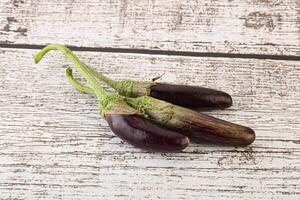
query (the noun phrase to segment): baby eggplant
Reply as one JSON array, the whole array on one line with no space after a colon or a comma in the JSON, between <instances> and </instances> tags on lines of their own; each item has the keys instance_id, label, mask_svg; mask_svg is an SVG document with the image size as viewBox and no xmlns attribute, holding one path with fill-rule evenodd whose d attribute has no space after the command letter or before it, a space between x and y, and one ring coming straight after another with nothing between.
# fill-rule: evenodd
<instances>
[{"instance_id":1,"label":"baby eggplant","mask_svg":"<svg viewBox=\"0 0 300 200\"><path fill-rule=\"evenodd\" d=\"M178 152L184 149L188 146L189 142L189 138L176 132L159 126L150 121L137 116L120 114L106 114L105 118L109 125L112 131L123 140L129 143L134 146L148 151L157 152Z\"/></svg>"},{"instance_id":2,"label":"baby eggplant","mask_svg":"<svg viewBox=\"0 0 300 200\"><path fill-rule=\"evenodd\" d=\"M184 85L180 85L154 82L146 81L124 80L116 81L109 78L94 69L90 68L93 73L95 77L104 82L116 90L120 94L127 97L132 97L149 96L169 102L178 105L186 107L194 107L207 109L211 109L215 108L224 109L230 107L232 104L232 99L230 95L224 92L216 90L203 87Z\"/></svg>"},{"instance_id":3,"label":"baby eggplant","mask_svg":"<svg viewBox=\"0 0 300 200\"><path fill-rule=\"evenodd\" d=\"M144 97L132 98L126 98L127 102L141 112L146 114L147 118L159 124L180 132L183 132L192 139L203 140L215 143L239 146L250 145L255 139L255 134L253 130L247 127L228 122L179 106L148 96L142 96ZM70 70L67 70L67 77L70 83L78 90L88 93L93 93L90 88L83 85L74 79Z\"/></svg>"},{"instance_id":4,"label":"baby eggplant","mask_svg":"<svg viewBox=\"0 0 300 200\"><path fill-rule=\"evenodd\" d=\"M210 108L229 108L232 104L232 99L230 95L224 92L212 89L201 87L184 85L180 85L161 83L155 83L150 89L149 96L169 102L178 105L186 107Z\"/></svg>"},{"instance_id":5,"label":"baby eggplant","mask_svg":"<svg viewBox=\"0 0 300 200\"><path fill-rule=\"evenodd\" d=\"M159 126L145 119L138 117L144 115L144 114L133 108L125 101L125 98L117 94L109 92L102 88L98 82L94 77L92 71L84 64L67 48L62 45L56 44L51 44L42 49L35 57L35 62L38 63L46 53L52 50L59 50L72 61L74 65L81 75L84 76L87 81L90 85L91 89L98 99L99 103L99 108L102 116L104 116L112 130L119 137L137 147L151 151L160 152L177 152L183 150L189 143L189 139L185 136L178 133ZM70 76L73 72L69 69L67 69L66 74Z\"/></svg>"},{"instance_id":6,"label":"baby eggplant","mask_svg":"<svg viewBox=\"0 0 300 200\"><path fill-rule=\"evenodd\" d=\"M219 144L224 144L236 146L245 146L250 144L254 142L255 138L255 132L251 128L236 124L213 117L202 113L191 111L181 107L175 107L177 119L181 121L181 124L177 130L181 130L189 133L188 135L191 137ZM172 126L173 122L169 122L169 126ZM183 113L188 113L186 115Z\"/></svg>"},{"instance_id":7,"label":"baby eggplant","mask_svg":"<svg viewBox=\"0 0 300 200\"><path fill-rule=\"evenodd\" d=\"M243 146L251 144L255 139L255 135L254 131L250 128L240 125L232 123L219 119L179 106L160 100L147 96L142 97L134 98L127 98L127 102L133 107L141 112L145 113L148 118L156 123L177 131L185 133L188 137L192 138L196 138L202 140L215 143L231 145L236 146Z\"/></svg>"},{"instance_id":8,"label":"baby eggplant","mask_svg":"<svg viewBox=\"0 0 300 200\"><path fill-rule=\"evenodd\" d=\"M106 119L114 132L122 138L132 144L138 147L153 151L170 152L179 151L185 148L189 142L188 138L176 132L184 133L189 137L193 137L216 143L238 146L251 144L255 139L255 132L250 128L228 122L179 106L148 96L142 96L135 98L131 98L108 92L100 86L99 82L95 78L95 73L86 65L82 62L67 48L61 45L55 44L45 46L35 57L35 62L38 63L46 53L52 50L60 50L65 56L69 58L78 70L80 74L84 76L91 87L92 93L97 96L101 113ZM121 88L125 88L128 93L124 96L130 96L129 92L135 92L129 88L134 88L133 83L129 81L125 81ZM160 125L173 130L174 132L151 123L139 117L146 118ZM76 86L74 81L72 85L80 90L90 93L90 91ZM110 85L119 84L119 82L110 82ZM67 69L67 74L71 75L71 71ZM152 85L144 88L149 90ZM144 86L141 83L139 87ZM74 79L68 78L72 81ZM108 82L113 80L109 79Z\"/></svg>"}]
</instances>

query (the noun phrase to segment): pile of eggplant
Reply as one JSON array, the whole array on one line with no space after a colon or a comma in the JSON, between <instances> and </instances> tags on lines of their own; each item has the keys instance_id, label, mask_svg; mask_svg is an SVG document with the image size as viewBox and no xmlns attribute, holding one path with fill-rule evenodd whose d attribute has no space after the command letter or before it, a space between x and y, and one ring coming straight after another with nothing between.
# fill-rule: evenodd
<instances>
[{"instance_id":1,"label":"pile of eggplant","mask_svg":"<svg viewBox=\"0 0 300 200\"><path fill-rule=\"evenodd\" d=\"M41 50L35 57L35 62L38 63L46 53L52 50L59 50L70 60L78 71L87 81L90 86L85 86L74 78L70 67L66 69L66 76L71 85L79 91L91 94L96 96L99 102L99 107L101 115L105 118L113 132L123 140L137 147L153 152L179 152L187 147L192 139L225 145L240 146L250 145L255 139L255 134L252 129L244 126L232 123L192 110L191 108L196 108L211 109L215 108L224 109L232 106L232 99L230 95L224 92L212 89L201 87L160 83L153 81L113 80L85 64L69 49L63 45L55 44L50 44ZM117 91L115 93L109 92L101 87L100 81L105 83Z\"/></svg>"}]
</instances>

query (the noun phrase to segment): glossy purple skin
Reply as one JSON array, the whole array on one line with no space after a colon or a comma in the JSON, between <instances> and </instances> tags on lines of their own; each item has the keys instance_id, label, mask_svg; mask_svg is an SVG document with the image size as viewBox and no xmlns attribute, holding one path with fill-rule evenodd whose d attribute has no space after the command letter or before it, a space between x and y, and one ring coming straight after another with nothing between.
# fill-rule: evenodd
<instances>
[{"instance_id":1,"label":"glossy purple skin","mask_svg":"<svg viewBox=\"0 0 300 200\"><path fill-rule=\"evenodd\" d=\"M210 116L201 113L197 113L193 116L194 118L193 122L189 120L185 121L182 129L185 132L189 133L188 136L192 139L196 139L201 142L201 140L224 145L242 146L246 146L254 142L255 138L255 132L251 128L236 124L229 122ZM233 134L238 137L230 136Z\"/></svg>"},{"instance_id":2,"label":"glossy purple skin","mask_svg":"<svg viewBox=\"0 0 300 200\"><path fill-rule=\"evenodd\" d=\"M224 92L212 89L201 87L184 85L180 85L161 83L156 83L155 85L151 86L151 88L149 96L169 102L178 105L186 107L210 108L226 108L232 106L232 99L230 95Z\"/></svg>"},{"instance_id":3,"label":"glossy purple skin","mask_svg":"<svg viewBox=\"0 0 300 200\"><path fill-rule=\"evenodd\" d=\"M135 116L131 115L113 114L106 114L105 117L112 131L123 140L131 144L136 147L149 151L156 152L179 152L187 147L189 143L189 139L185 136L174 131L164 128L149 121L145 119Z\"/></svg>"}]
</instances>

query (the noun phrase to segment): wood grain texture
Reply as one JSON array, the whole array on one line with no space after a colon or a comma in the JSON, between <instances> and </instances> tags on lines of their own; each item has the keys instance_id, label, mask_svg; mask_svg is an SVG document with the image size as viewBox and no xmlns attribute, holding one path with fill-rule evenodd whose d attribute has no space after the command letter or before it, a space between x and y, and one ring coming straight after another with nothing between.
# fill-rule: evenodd
<instances>
[{"instance_id":1,"label":"wood grain texture","mask_svg":"<svg viewBox=\"0 0 300 200\"><path fill-rule=\"evenodd\" d=\"M277 0L273 1L265 0L220 0L187 1L177 0L161 1L147 0L149 1L107 0L100 1L96 0L83 1L69 0L44 1L40 0L35 1L27 0L1 0L0 5L0 43L10 44L31 44L62 43L75 46L125 48L198 52L213 52L251 54L300 55L300 0Z\"/></svg>"},{"instance_id":2,"label":"wood grain texture","mask_svg":"<svg viewBox=\"0 0 300 200\"><path fill-rule=\"evenodd\" d=\"M58 53L49 53L39 65L33 65L33 55L38 51L28 50L0 49L0 189L1 199L174 199L298 199L300 195L299 183L300 177L300 117L300 66L299 62L246 59L202 58L85 52L78 52L79 57L92 66L115 78L149 79L163 73L167 73L163 79L175 81L179 83L211 87L229 92L233 96L234 104L232 108L222 111L210 111L212 115L254 128L257 134L257 139L253 145L243 148L225 147L213 145L192 143L184 152L176 154L160 154L148 153L132 147L114 136L103 119L99 117L96 99L88 95L77 92L65 80L63 65L70 63Z\"/></svg>"}]
</instances>

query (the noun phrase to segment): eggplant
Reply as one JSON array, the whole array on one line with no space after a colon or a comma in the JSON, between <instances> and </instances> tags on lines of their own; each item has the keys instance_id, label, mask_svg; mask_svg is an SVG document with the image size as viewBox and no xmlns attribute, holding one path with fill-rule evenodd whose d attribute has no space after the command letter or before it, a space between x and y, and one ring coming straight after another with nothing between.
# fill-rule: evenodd
<instances>
[{"instance_id":1,"label":"eggplant","mask_svg":"<svg viewBox=\"0 0 300 200\"><path fill-rule=\"evenodd\" d=\"M134 98L127 98L127 102L134 108L141 112L145 113L148 118L156 123L164 126L173 130L178 131L184 133L191 139L195 138L201 140L219 144L237 146L245 146L251 144L255 139L255 132L250 128L240 125L225 121L220 119L179 106L160 100L147 96L142 97Z\"/></svg>"},{"instance_id":2,"label":"eggplant","mask_svg":"<svg viewBox=\"0 0 300 200\"><path fill-rule=\"evenodd\" d=\"M148 151L155 152L177 152L181 151L187 147L189 143L189 139L185 136L176 132L159 126L150 121L137 116L120 114L106 114L105 118L109 125L111 129L118 137L134 146Z\"/></svg>"},{"instance_id":3,"label":"eggplant","mask_svg":"<svg viewBox=\"0 0 300 200\"><path fill-rule=\"evenodd\" d=\"M163 83L159 83L152 81L119 80L119 81L113 80L92 68L88 66L79 60L71 51L72 50L67 49L68 58L72 61L75 57L77 63L78 61L81 65L89 69L89 73L99 80L104 82L113 88L121 95L128 97L132 97L149 96L172 103L180 106L189 107L193 107L205 109L211 109L215 108L224 109L230 107L232 104L232 99L230 95L224 92L216 90L203 87L184 85L180 85ZM93 90L90 88L84 86L77 89L81 90L81 91L93 94ZM157 78L152 79L156 80Z\"/></svg>"},{"instance_id":4,"label":"eggplant","mask_svg":"<svg viewBox=\"0 0 300 200\"><path fill-rule=\"evenodd\" d=\"M188 145L189 141L187 137L192 137L204 140L211 142L237 146L242 146L251 144L255 139L255 132L250 128L228 122L179 106L148 96L142 96L135 98L131 98L108 92L100 86L99 82L95 79L95 75L91 69L77 58L69 49L61 45L53 44L47 46L38 53L35 57L35 62L38 63L47 52L54 49L59 50L72 61L74 65L85 78L90 85L93 92L99 100L99 108L102 114L107 120L110 126L115 133L130 143L136 146L153 151L172 152L180 151ZM130 92L129 88L134 88L132 82L129 81L121 87ZM70 83L76 88L85 91L85 89L76 86L76 83ZM139 117L146 118L159 125L153 124ZM171 129L169 130L158 126L158 125ZM187 136L180 136L179 132ZM143 83L138 86L143 88ZM125 95L130 97L130 94ZM151 89L145 87L144 89Z\"/></svg>"},{"instance_id":5,"label":"eggplant","mask_svg":"<svg viewBox=\"0 0 300 200\"><path fill-rule=\"evenodd\" d=\"M114 88L117 88L118 92L122 95L129 97L136 97L148 95L152 97L172 103L180 106L192 108L213 109L213 108L224 109L230 107L232 104L232 99L230 95L224 92L208 88L195 86L181 85L161 83L134 81L124 82L127 80L124 80L117 83L117 86L120 82L124 86L127 82L128 87L121 87L122 89L115 85L115 82L109 84ZM92 89L83 85L77 81L73 78L71 69L67 68L67 77L70 83L80 91L91 94L95 94ZM95 74L100 72L94 72ZM107 82L108 80L104 81Z\"/></svg>"},{"instance_id":6,"label":"eggplant","mask_svg":"<svg viewBox=\"0 0 300 200\"><path fill-rule=\"evenodd\" d=\"M225 121L179 106L148 96L144 96L137 98L126 98L127 102L141 112L146 114L147 118L159 124L167 127L176 131L185 133L190 139L201 141L205 141L222 144L237 146L243 146L251 144L255 139L255 132L250 128ZM92 93L90 88L83 85L73 78L71 69L67 69L67 77L70 83L78 90L88 93Z\"/></svg>"},{"instance_id":7,"label":"eggplant","mask_svg":"<svg viewBox=\"0 0 300 200\"><path fill-rule=\"evenodd\" d=\"M78 69L79 73L83 75L91 86L90 91L91 89L98 99L99 103L99 108L102 116L104 116L113 132L121 138L131 144L135 146L149 151L160 152L179 152L188 146L189 140L187 137L176 132L159 126L145 119L141 118L144 114L133 108L125 101L125 98L117 94L108 92L103 88L100 85L94 77L90 69L83 63L67 48L58 44L51 44L42 49L35 57L35 62L37 63L42 59L45 54L51 50L59 50L73 62L74 66ZM67 76L73 73L68 69L66 70Z\"/></svg>"},{"instance_id":8,"label":"eggplant","mask_svg":"<svg viewBox=\"0 0 300 200\"><path fill-rule=\"evenodd\" d=\"M232 104L232 99L230 95L224 92L216 90L203 87L192 86L161 83L156 83L150 87L149 96L162 100L181 106L186 107L209 108L220 108L222 109L230 107Z\"/></svg>"},{"instance_id":9,"label":"eggplant","mask_svg":"<svg viewBox=\"0 0 300 200\"><path fill-rule=\"evenodd\" d=\"M104 82L113 88L121 95L128 97L132 97L149 96L172 103L178 105L191 108L192 107L200 108L205 109L224 109L230 107L232 104L232 99L230 95L224 92L213 89L203 87L184 85L171 84L145 81L125 80L116 81L109 78L94 69L90 68L96 78Z\"/></svg>"},{"instance_id":10,"label":"eggplant","mask_svg":"<svg viewBox=\"0 0 300 200\"><path fill-rule=\"evenodd\" d=\"M235 146L246 146L254 142L255 138L255 132L251 128L240 125L223 120L201 113L197 112L191 112L185 108L178 107L174 109L177 110L175 116L178 118L172 120L180 120L181 124L174 127L171 121L167 127L172 127L176 130L180 130L185 132L189 136L201 140L223 145L225 144ZM182 114L187 113L189 114Z\"/></svg>"}]
</instances>

